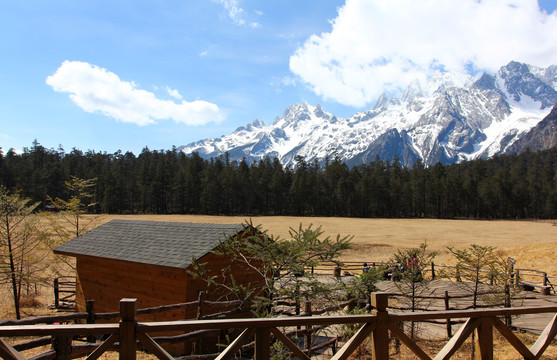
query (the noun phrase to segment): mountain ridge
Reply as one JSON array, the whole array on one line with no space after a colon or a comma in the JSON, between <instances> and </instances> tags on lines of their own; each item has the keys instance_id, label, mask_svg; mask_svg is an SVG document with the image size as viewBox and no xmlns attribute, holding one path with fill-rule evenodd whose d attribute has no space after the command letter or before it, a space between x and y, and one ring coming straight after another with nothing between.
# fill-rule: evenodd
<instances>
[{"instance_id":1,"label":"mountain ridge","mask_svg":"<svg viewBox=\"0 0 557 360\"><path fill-rule=\"evenodd\" d=\"M433 165L439 162L447 164L502 154L537 125L557 102L557 66L540 68L512 61L494 74L483 73L479 78L447 73L438 74L424 83L412 81L399 98L382 94L371 109L359 112L348 118L340 118L324 110L321 106L304 103L291 104L270 126L257 119L227 135L216 138L202 140L177 148L187 154L196 152L203 158L219 157L227 153L231 160L257 161L267 156L276 157L285 165L296 165L296 156L303 156L306 161L323 163L328 158L339 157L351 167L374 160L377 156L390 162L395 156L405 165L411 166L419 158L425 165Z\"/></svg>"}]
</instances>

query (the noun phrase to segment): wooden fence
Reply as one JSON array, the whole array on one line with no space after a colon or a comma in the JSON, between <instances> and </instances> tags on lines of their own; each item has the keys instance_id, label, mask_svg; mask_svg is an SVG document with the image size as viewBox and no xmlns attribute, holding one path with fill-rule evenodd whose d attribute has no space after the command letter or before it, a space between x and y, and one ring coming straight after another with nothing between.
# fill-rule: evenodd
<instances>
[{"instance_id":1,"label":"wooden fence","mask_svg":"<svg viewBox=\"0 0 557 360\"><path fill-rule=\"evenodd\" d=\"M513 268L509 275L511 283L515 285L520 286L527 290L538 289L541 294L545 295L549 295L551 291L556 293L557 280L557 276L552 276L543 271L532 269ZM363 270L363 262L344 262L342 267L335 263L330 262L320 264L319 266L311 269L311 273L326 274L332 274L336 276L361 274ZM426 269L432 279L438 278L439 269L453 269L456 271L457 267L455 266L436 264L433 261L430 266ZM382 267L386 269L390 268L399 264L387 262L366 262L371 268ZM493 275L486 271L479 271L489 275Z\"/></svg>"},{"instance_id":2,"label":"wooden fence","mask_svg":"<svg viewBox=\"0 0 557 360\"><path fill-rule=\"evenodd\" d=\"M520 355L527 359L539 359L557 334L557 314L553 316L545 329L534 344L528 348L499 318L508 316L547 313L557 313L557 306L482 310L437 311L406 313L392 313L388 311L388 295L383 293L373 293L372 298L373 313L368 315L328 316L307 316L278 318L203 320L160 322L137 322L136 317L136 299L122 299L120 303L120 322L108 324L58 325L16 325L0 326L0 338L23 336L52 336L56 345L50 355L50 359L66 360L89 353L86 360L94 360L107 351L119 351L119 359L130 360L136 359L138 349L145 349L160 359L169 360L175 359L153 338L154 334L171 331L192 332L222 330L234 328L242 330L241 334L220 353L205 358L225 359L232 358L246 342L253 338L255 343L253 353L256 360L270 359L272 342L277 341L281 342L291 351L292 355L300 359L310 359L310 350L302 349L280 330L299 327L309 328L326 325L359 325L359 329L331 358L335 360L348 359L365 340L369 339L374 359L379 360L389 359L389 332L414 353L417 359L448 359L457 352L460 347L471 334L475 333L475 350L478 358L489 360L493 358L493 330L496 329ZM465 319L464 323L439 352L433 356L428 354L398 326L404 322L418 322L426 320L446 320L449 319ZM7 360L22 360L26 358L4 339L0 339L0 356ZM89 337L103 335L107 338L101 344L87 344L78 351L72 344L72 339L78 336Z\"/></svg>"},{"instance_id":3,"label":"wooden fence","mask_svg":"<svg viewBox=\"0 0 557 360\"><path fill-rule=\"evenodd\" d=\"M56 309L69 309L75 307L75 301L76 281L75 277L65 276L63 277L55 278L53 286L54 292L54 304Z\"/></svg>"},{"instance_id":4,"label":"wooden fence","mask_svg":"<svg viewBox=\"0 0 557 360\"><path fill-rule=\"evenodd\" d=\"M527 290L531 290L538 289L542 295L549 295L552 290L556 294L555 286L557 286L557 276L551 276L543 271L532 269L525 269L515 268L510 276L510 282ZM70 308L75 304L75 278L71 277L61 277L55 279L53 284L54 292L55 306L57 309ZM338 276L345 274L360 274L363 270L363 262L345 262L342 267L332 262L330 263L322 263L318 267L310 269L311 273L331 274ZM428 272L433 280L438 276L438 269L441 268L455 269L457 267L452 266L436 264L432 262ZM383 267L387 268L396 265L395 263L381 262L368 262L370 267Z\"/></svg>"},{"instance_id":5,"label":"wooden fence","mask_svg":"<svg viewBox=\"0 0 557 360\"><path fill-rule=\"evenodd\" d=\"M197 319L215 319L224 318L228 316L249 311L250 301L233 301L219 302L205 301L204 291L199 293L198 301L139 309L135 314L140 315L159 313L176 309L191 307L197 307ZM94 313L94 300L87 300L86 305L86 312L48 316L40 316L26 319L1 321L0 326L13 325L58 324L84 322L88 324L93 324L100 320L110 321L120 319L120 312ZM298 316L302 313L306 316L318 316L335 312L348 307L363 307L370 312L372 307L370 295L365 303L356 304L356 299L316 310L310 301L306 301L303 305L298 301L287 299L276 298L274 303L276 316ZM452 304L452 300L460 300L472 297L472 294L451 295L446 290L443 296L432 296L414 295L416 299L438 300L443 302L444 310L467 310L472 307L462 307L458 308ZM158 342L182 342L187 341L194 342L205 336L212 336L223 337L223 332L197 332L186 335L170 338L157 337ZM55 343L51 337L45 337L16 344L15 350L26 350ZM435 320L428 320L423 322L446 326L447 339L453 336L453 325L461 324L465 321L447 319L443 321ZM511 308L510 292L506 290L506 295L503 304L489 304L490 308L499 306ZM305 329L299 329L291 334L305 337L308 344L310 343L309 332ZM329 343L321 344L317 348L334 347L337 339L331 339ZM409 299L410 295L400 293L388 293L391 298L405 297ZM412 311L409 307L389 306L389 310ZM220 309L227 307L231 310L215 313L210 310L214 307ZM512 326L512 318L508 315L504 320L507 326ZM90 343L96 343L95 337L90 337L86 340ZM34 360L48 359L50 355L44 357L38 356ZM80 345L74 348L88 349L90 345L85 346ZM491 294L491 292L482 292L477 295ZM419 311L427 311L428 309L415 308Z\"/></svg>"},{"instance_id":6,"label":"wooden fence","mask_svg":"<svg viewBox=\"0 0 557 360\"><path fill-rule=\"evenodd\" d=\"M168 305L140 309L136 310L136 315L160 313L172 310L191 307L197 307L197 320L221 319L238 314L244 314L251 310L251 301L205 301L205 292L200 292L197 301ZM58 315L40 316L18 320L10 320L0 321L0 326L17 326L24 325L81 323L94 324L99 320L106 321L121 320L121 312L114 312L94 313L94 300L86 300L86 312ZM218 337L220 343L227 335L227 331L201 330L182 335L169 337L165 336L156 337L155 340L160 343L196 343L201 339L207 337ZM25 341L12 346L15 350L22 351L44 346L51 344L54 349L63 346L68 346L67 340L61 342L57 337L45 336L40 338ZM277 298L274 304L277 309L276 314L286 316L295 316L300 314L300 302L295 302L285 299ZM315 316L337 311L354 304L354 300L319 309L312 309L312 302L306 301L304 305L304 315L309 316ZM96 338L90 335L86 338L87 344L73 345L71 353L75 356L86 353L95 347ZM336 338L315 346L307 345L314 351L327 347L335 347L337 339ZM310 345L309 333L306 328L289 332L289 335L301 336L306 338L306 342ZM53 359L53 351L34 356L33 360L48 360ZM215 312L211 309L219 309L219 312ZM60 352L64 353L70 350L65 350ZM244 347L249 349L250 345Z\"/></svg>"}]
</instances>

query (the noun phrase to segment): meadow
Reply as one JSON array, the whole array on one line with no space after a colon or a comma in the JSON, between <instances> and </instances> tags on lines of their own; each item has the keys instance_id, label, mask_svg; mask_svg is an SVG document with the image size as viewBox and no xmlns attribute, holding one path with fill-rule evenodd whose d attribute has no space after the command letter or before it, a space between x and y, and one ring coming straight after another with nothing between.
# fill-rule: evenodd
<instances>
[{"instance_id":1,"label":"meadow","mask_svg":"<svg viewBox=\"0 0 557 360\"><path fill-rule=\"evenodd\" d=\"M98 218L99 225L114 219L124 219L164 221L211 223L243 223L250 221L276 237L288 239L290 227L297 229L301 223L305 228L311 224L313 228L320 226L325 236L336 237L336 234L353 236L351 248L343 253L340 260L349 261L374 262L387 261L399 249L415 248L425 241L430 250L438 252L435 262L441 264L450 264L455 263L447 247L463 249L473 244L495 247L500 256L515 258L517 267L535 269L557 276L557 221L499 221L475 220L402 219L337 218L333 217L292 217L282 216L248 217L185 215L104 215Z\"/></svg>"},{"instance_id":2,"label":"meadow","mask_svg":"<svg viewBox=\"0 0 557 360\"><path fill-rule=\"evenodd\" d=\"M430 250L439 252L434 262L441 264L453 264L454 260L447 247L463 249L473 244L496 247L497 254L503 257L512 256L517 262L517 267L538 269L546 272L550 275L557 275L557 221L504 221L413 219L379 219L316 217L285 217L281 216L261 217L242 217L187 215L102 215L94 217L97 226L114 219L209 223L244 223L250 220L253 225L259 225L270 234L283 239L288 239L290 228L306 227L310 225L314 228L321 227L325 236L335 237L339 234L353 236L351 249L345 251L340 259L346 261L373 262L388 261L397 250L418 247L421 243L426 242ZM47 306L53 303L53 295L51 286L43 286L38 296L24 297L23 310L24 317L52 313ZM10 294L5 286L1 286L2 296L0 300L0 319L13 319L13 313ZM516 355L509 345L497 337L498 359L514 359ZM412 359L412 354L404 355L404 350L397 359ZM554 349L550 349L547 356L557 356ZM116 358L110 354L102 357L106 359ZM87 215L85 222L93 218Z\"/></svg>"},{"instance_id":3,"label":"meadow","mask_svg":"<svg viewBox=\"0 0 557 360\"><path fill-rule=\"evenodd\" d=\"M418 247L421 243L426 242L429 250L438 252L434 263L450 265L456 262L446 247L464 249L473 244L496 247L496 253L502 257L513 257L516 261L516 267L534 269L545 271L550 275L557 276L557 221L497 221L475 220L400 219L339 218L331 217L287 217L283 216L247 217L189 215L103 215L94 217L97 226L114 219L142 220L209 223L244 223L250 221L270 234L283 239L288 239L290 228L306 227L310 225L314 228L320 227L324 232L323 236L353 236L351 249L346 250L341 256L341 261L375 262L388 261L397 250ZM38 296L24 297L24 306L23 313L27 316L39 315L48 312L47 306L53 303L52 287L48 284L40 287ZM3 285L0 289L0 319L13 318L12 299L7 286ZM86 215L84 221L87 222L93 217Z\"/></svg>"}]
</instances>

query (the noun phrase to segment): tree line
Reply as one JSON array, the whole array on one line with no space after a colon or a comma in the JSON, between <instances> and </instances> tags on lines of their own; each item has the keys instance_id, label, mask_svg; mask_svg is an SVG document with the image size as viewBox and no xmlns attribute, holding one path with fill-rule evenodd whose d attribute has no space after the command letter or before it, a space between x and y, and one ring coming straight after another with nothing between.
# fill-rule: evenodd
<instances>
[{"instance_id":1,"label":"tree line","mask_svg":"<svg viewBox=\"0 0 557 360\"><path fill-rule=\"evenodd\" d=\"M138 156L130 152L107 153L74 149L68 153L62 148L48 149L36 142L19 154L11 150L5 153L0 152L0 184L10 190L21 190L22 195L41 203L40 208L49 205L47 198L69 199L70 195L64 184L73 177L96 180L89 211L96 213L214 214L250 216L269 215L365 217L462 218L477 218L494 219L557 218L557 148L535 153L529 151L516 155L502 155L486 160L466 161L458 164L426 166L419 160L411 167L403 166L397 158L387 162L378 158L373 162L350 168L338 158L327 159L322 166L317 162L307 162L302 156L296 157L296 167L283 166L278 159L267 158L251 164L245 161L231 161L227 155L206 161L197 154L186 155L175 150L151 150L144 148Z\"/></svg>"}]
</instances>

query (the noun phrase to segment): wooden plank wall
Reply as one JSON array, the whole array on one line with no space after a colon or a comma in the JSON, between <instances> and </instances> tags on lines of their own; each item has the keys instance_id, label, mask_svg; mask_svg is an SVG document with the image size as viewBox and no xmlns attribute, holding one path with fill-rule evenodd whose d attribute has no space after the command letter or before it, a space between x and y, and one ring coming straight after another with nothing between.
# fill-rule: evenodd
<instances>
[{"instance_id":1,"label":"wooden plank wall","mask_svg":"<svg viewBox=\"0 0 557 360\"><path fill-rule=\"evenodd\" d=\"M186 286L187 278L185 270L175 268L129 262L103 258L79 256L77 262L76 311L85 311L85 300L95 300L95 312L110 312L119 310L119 303L122 298L137 298L137 307L141 308L186 302ZM164 320L182 320L186 318L184 310L177 310L168 315L164 314ZM157 314L143 316L142 321L158 321Z\"/></svg>"},{"instance_id":2,"label":"wooden plank wall","mask_svg":"<svg viewBox=\"0 0 557 360\"><path fill-rule=\"evenodd\" d=\"M77 260L76 311L84 311L86 300L95 300L95 313L119 311L120 302L121 298L137 298L137 309L185 302L186 294L186 281L185 270L181 269L95 257L79 256ZM170 321L187 319L186 309L176 309L161 313L138 315L138 321ZM184 344L173 344L166 346L167 351L175 355L181 355L191 351L191 346ZM166 332L158 334L169 336L178 335L184 332Z\"/></svg>"},{"instance_id":3,"label":"wooden plank wall","mask_svg":"<svg viewBox=\"0 0 557 360\"><path fill-rule=\"evenodd\" d=\"M119 301L123 298L138 298L137 307L141 308L186 302L197 301L200 291L207 291L206 300L212 301L225 300L238 300L234 298L223 298L223 292L213 288L207 289L207 282L200 279L195 279L184 269L137 263L95 257L79 256L77 260L76 311L85 311L85 300L95 300L95 312L107 312L118 311ZM236 264L231 268L231 272L238 283L251 283L253 287L262 284L264 280L256 271L241 264ZM210 253L199 260L206 264L210 276L220 275L230 262L229 258ZM173 316L161 318L154 315L147 315L140 321L167 321L193 318L197 317L197 310L194 306L185 311L181 310L176 311ZM218 309L212 308L210 313L218 312Z\"/></svg>"}]
</instances>

